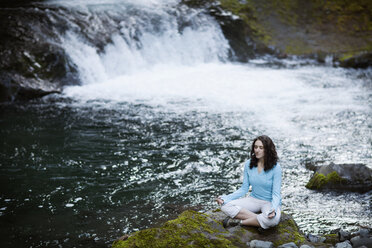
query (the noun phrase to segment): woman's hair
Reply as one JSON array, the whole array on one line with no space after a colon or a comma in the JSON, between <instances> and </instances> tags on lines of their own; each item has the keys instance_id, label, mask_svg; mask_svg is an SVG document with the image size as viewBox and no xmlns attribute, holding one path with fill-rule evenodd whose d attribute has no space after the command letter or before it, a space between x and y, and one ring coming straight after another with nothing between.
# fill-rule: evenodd
<instances>
[{"instance_id":1,"label":"woman's hair","mask_svg":"<svg viewBox=\"0 0 372 248\"><path fill-rule=\"evenodd\" d=\"M278 160L278 158L275 146L271 138L265 135L263 135L254 139L251 147L251 151L250 168L251 170L253 167L257 167L257 164L258 160L255 156L254 150L254 146L256 141L259 140L263 143L264 149L264 171L268 171L273 168L276 164Z\"/></svg>"}]
</instances>

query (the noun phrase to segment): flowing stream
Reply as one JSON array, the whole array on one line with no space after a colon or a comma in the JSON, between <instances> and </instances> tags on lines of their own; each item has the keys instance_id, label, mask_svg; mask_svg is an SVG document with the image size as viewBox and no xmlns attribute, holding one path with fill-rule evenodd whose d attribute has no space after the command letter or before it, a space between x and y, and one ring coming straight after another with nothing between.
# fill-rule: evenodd
<instances>
[{"instance_id":1,"label":"flowing stream","mask_svg":"<svg viewBox=\"0 0 372 248\"><path fill-rule=\"evenodd\" d=\"M305 163L324 164L333 163L364 163L372 168L372 114L372 71L336 68L302 60L276 60L272 58L255 59L246 64L229 62L230 48L217 22L201 10L190 9L173 1L54 1L42 4L50 9L50 21L64 20L71 28L57 34L62 45L79 72L83 85L66 87L62 94L49 96L26 103L0 106L0 227L2 247L106 247L123 234L158 225L189 208L208 210L218 207L213 200L215 196L231 192L241 185L243 165L254 137L263 134L269 135L276 144L283 172L283 210L293 215L300 228L306 233L327 233L341 227L354 231L358 225L370 225L372 220L371 191L364 194L345 192L317 192L306 189L305 185L313 173L305 168ZM110 33L109 40L103 47L97 47L91 36L98 38L103 29Z\"/></svg>"}]
</instances>

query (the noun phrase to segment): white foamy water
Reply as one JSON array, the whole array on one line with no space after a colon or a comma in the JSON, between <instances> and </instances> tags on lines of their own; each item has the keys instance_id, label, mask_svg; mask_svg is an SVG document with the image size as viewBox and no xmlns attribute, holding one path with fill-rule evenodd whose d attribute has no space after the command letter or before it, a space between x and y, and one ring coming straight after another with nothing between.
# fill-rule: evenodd
<instances>
[{"instance_id":1,"label":"white foamy water","mask_svg":"<svg viewBox=\"0 0 372 248\"><path fill-rule=\"evenodd\" d=\"M83 102L94 100L105 100L113 103L122 102L144 103L154 106L161 106L161 108L179 112L196 110L218 112L246 112L255 115L257 120L268 127L280 129L288 133L308 132L293 125L294 121L299 118L304 119L317 117L321 120L322 116L331 116L343 111L357 111L368 115L370 107L362 102L369 96L362 86L363 82L347 77L344 70L327 67L307 67L292 69L281 69L261 68L249 65L210 63L190 66L178 66L166 65L156 66L149 70L144 70L133 74L120 76L113 79L82 86L75 86L66 88L63 94Z\"/></svg>"},{"instance_id":2,"label":"white foamy water","mask_svg":"<svg viewBox=\"0 0 372 248\"><path fill-rule=\"evenodd\" d=\"M123 1L105 2L105 4L79 2L71 7L69 2L63 3L79 13L78 17L72 18L66 17L65 20L70 23L71 29L61 36L62 44L71 60L77 67L83 85L92 84L114 79L123 75L135 75L135 77L157 66L192 66L198 64L224 61L228 60L229 45L216 21L211 17L207 15L200 10L190 9L183 5L177 5L178 1ZM94 40L87 38L96 35L98 43L103 38L104 47L97 47ZM87 22L91 23L84 33L78 26ZM101 37L103 33L109 37Z\"/></svg>"}]
</instances>

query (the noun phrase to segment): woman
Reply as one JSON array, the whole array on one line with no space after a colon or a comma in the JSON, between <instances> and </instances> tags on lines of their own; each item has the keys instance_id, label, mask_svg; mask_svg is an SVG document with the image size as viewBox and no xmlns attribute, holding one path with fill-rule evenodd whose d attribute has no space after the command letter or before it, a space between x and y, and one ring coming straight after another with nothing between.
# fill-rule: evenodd
<instances>
[{"instance_id":1,"label":"woman","mask_svg":"<svg viewBox=\"0 0 372 248\"><path fill-rule=\"evenodd\" d=\"M216 200L218 204L222 205L221 210L228 216L223 223L225 227L231 225L238 224L243 225L260 227L264 229L277 225L280 221L281 209L281 166L277 163L278 158L274 143L268 136L263 135L254 139L251 149L251 159L245 163L243 184L238 190L231 194L218 197ZM251 185L252 191L248 197L241 198L248 192Z\"/></svg>"}]
</instances>

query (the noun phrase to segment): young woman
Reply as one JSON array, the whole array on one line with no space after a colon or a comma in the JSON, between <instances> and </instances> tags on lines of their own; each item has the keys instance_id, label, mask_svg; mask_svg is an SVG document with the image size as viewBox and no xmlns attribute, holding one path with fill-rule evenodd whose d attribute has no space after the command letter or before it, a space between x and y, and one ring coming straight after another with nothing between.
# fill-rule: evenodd
<instances>
[{"instance_id":1,"label":"young woman","mask_svg":"<svg viewBox=\"0 0 372 248\"><path fill-rule=\"evenodd\" d=\"M244 168L244 173L243 184L238 190L231 194L218 197L216 200L218 204L222 205L221 210L228 216L223 223L225 227L231 225L238 224L243 225L260 227L264 229L277 225L280 221L281 209L281 168L278 162L278 158L274 143L268 136L263 135L254 139L251 149L251 159L246 162ZM252 185L252 192L248 197L244 197L249 190Z\"/></svg>"}]
</instances>

